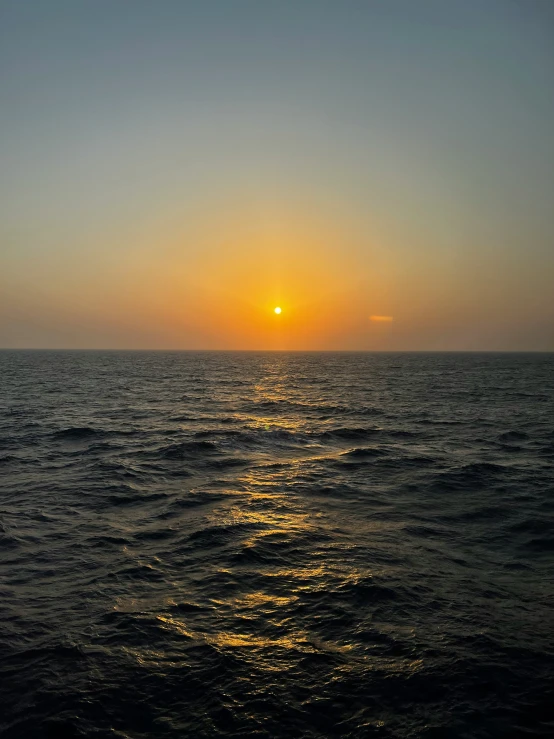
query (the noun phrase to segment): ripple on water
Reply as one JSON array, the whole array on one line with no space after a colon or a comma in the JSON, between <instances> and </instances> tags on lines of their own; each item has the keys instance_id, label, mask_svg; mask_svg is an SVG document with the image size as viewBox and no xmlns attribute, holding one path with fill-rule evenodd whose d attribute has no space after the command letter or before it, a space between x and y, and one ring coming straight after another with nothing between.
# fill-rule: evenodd
<instances>
[{"instance_id":1,"label":"ripple on water","mask_svg":"<svg viewBox=\"0 0 554 739\"><path fill-rule=\"evenodd\" d=\"M2 375L0 429L2 504L0 524L0 695L3 707L0 730L7 737L308 737L481 737L551 736L553 717L550 697L554 660L551 636L554 563L552 525L554 477L551 464L554 408L554 359L552 355L393 355L381 354L1 352Z\"/></svg>"}]
</instances>

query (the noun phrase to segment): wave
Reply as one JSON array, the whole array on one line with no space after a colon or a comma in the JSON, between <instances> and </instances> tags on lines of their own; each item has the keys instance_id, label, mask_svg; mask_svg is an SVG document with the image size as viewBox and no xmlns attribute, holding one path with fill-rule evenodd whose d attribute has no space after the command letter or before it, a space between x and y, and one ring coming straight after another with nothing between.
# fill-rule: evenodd
<instances>
[{"instance_id":1,"label":"wave","mask_svg":"<svg viewBox=\"0 0 554 739\"><path fill-rule=\"evenodd\" d=\"M387 453L386 451L378 448L358 447L345 452L340 455L340 459L355 459L353 460L362 459L372 459L386 455Z\"/></svg>"},{"instance_id":2,"label":"wave","mask_svg":"<svg viewBox=\"0 0 554 739\"><path fill-rule=\"evenodd\" d=\"M337 588L335 592L336 597L340 597L358 603L379 603L385 601L394 601L401 597L399 590L384 583L372 577L362 577L345 583Z\"/></svg>"},{"instance_id":3,"label":"wave","mask_svg":"<svg viewBox=\"0 0 554 739\"><path fill-rule=\"evenodd\" d=\"M381 429L360 427L339 427L325 431L320 434L318 438L336 440L348 440L366 439L380 435L383 431Z\"/></svg>"},{"instance_id":4,"label":"wave","mask_svg":"<svg viewBox=\"0 0 554 739\"><path fill-rule=\"evenodd\" d=\"M538 456L550 458L554 457L554 444L551 443L540 447L537 452Z\"/></svg>"},{"instance_id":5,"label":"wave","mask_svg":"<svg viewBox=\"0 0 554 739\"><path fill-rule=\"evenodd\" d=\"M554 551L554 535L549 535L551 536L534 537L525 542L524 547L538 553L546 553Z\"/></svg>"},{"instance_id":6,"label":"wave","mask_svg":"<svg viewBox=\"0 0 554 739\"><path fill-rule=\"evenodd\" d=\"M195 456L203 456L207 454L213 454L218 452L218 447L213 441L190 441L173 444L162 447L156 450L155 456L170 460L178 460Z\"/></svg>"},{"instance_id":7,"label":"wave","mask_svg":"<svg viewBox=\"0 0 554 739\"><path fill-rule=\"evenodd\" d=\"M141 504L146 504L154 502L163 501L168 497L166 493L159 493L142 491L131 486L119 486L120 491L116 494L112 493L104 496L103 500L111 505L118 506Z\"/></svg>"},{"instance_id":8,"label":"wave","mask_svg":"<svg viewBox=\"0 0 554 739\"><path fill-rule=\"evenodd\" d=\"M471 490L479 489L483 487L493 485L505 479L506 473L506 467L498 464L487 462L474 462L442 472L438 473L429 487L436 490L462 489Z\"/></svg>"},{"instance_id":9,"label":"wave","mask_svg":"<svg viewBox=\"0 0 554 739\"><path fill-rule=\"evenodd\" d=\"M513 442L524 441L529 439L529 435L525 432L521 431L511 430L502 433L497 437L499 441L506 442Z\"/></svg>"},{"instance_id":10,"label":"wave","mask_svg":"<svg viewBox=\"0 0 554 739\"><path fill-rule=\"evenodd\" d=\"M11 463L19 463L27 461L15 455L7 454L8 455L4 455L0 456L0 465L6 464L7 465Z\"/></svg>"},{"instance_id":11,"label":"wave","mask_svg":"<svg viewBox=\"0 0 554 739\"><path fill-rule=\"evenodd\" d=\"M9 527L5 525L1 520L0 522L0 549L10 549L17 548L20 543L18 539L12 532Z\"/></svg>"},{"instance_id":12,"label":"wave","mask_svg":"<svg viewBox=\"0 0 554 739\"><path fill-rule=\"evenodd\" d=\"M55 439L66 440L76 440L87 439L104 435L104 431L87 426L85 427L71 427L54 432L53 436Z\"/></svg>"},{"instance_id":13,"label":"wave","mask_svg":"<svg viewBox=\"0 0 554 739\"><path fill-rule=\"evenodd\" d=\"M417 438L420 434L404 429L392 429L380 427L357 427L343 426L329 429L319 433L314 434L314 436L323 440L338 441L344 440L349 441L371 439L378 439L384 441L398 439L408 439Z\"/></svg>"}]
</instances>

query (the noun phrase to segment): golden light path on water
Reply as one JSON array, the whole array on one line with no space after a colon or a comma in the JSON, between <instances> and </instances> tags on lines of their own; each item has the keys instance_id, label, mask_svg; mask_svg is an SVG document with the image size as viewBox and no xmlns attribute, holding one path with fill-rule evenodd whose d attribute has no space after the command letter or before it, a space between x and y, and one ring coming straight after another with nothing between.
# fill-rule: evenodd
<instances>
[{"instance_id":1,"label":"golden light path on water","mask_svg":"<svg viewBox=\"0 0 554 739\"><path fill-rule=\"evenodd\" d=\"M226 580L232 585L230 593L205 590L202 600L193 600L178 584L156 604L148 600L144 610L157 611L156 619L160 627L183 638L184 652L171 654L148 650L129 649L138 664L154 666L171 662L188 664L187 650L206 645L222 653L235 653L251 672L279 673L294 666L299 654L333 654L340 658L336 670L375 669L406 673L418 670L423 661L367 653L366 647L351 636L346 639L339 629L334 638L318 636L318 628L307 628L300 617L301 600L325 598L371 582L386 573L386 568L369 565L362 569L351 564L350 551L357 547L361 538L379 530L397 528L399 524L360 521L341 515L340 519L324 506L308 506L301 494L313 465L326 457L318 444L313 444L300 456L291 456L285 461L274 462L262 454L253 468L234 477L232 485L225 487L225 480L218 481L214 490L215 502L196 524L199 531L208 532L223 549L233 540L224 567L217 560L201 566L217 581ZM259 404L284 402L289 393L287 374L274 364L273 369L255 388L255 401ZM302 432L303 421L292 416L258 415L249 417L249 424L273 436ZM184 608L194 614L197 609L205 614L201 620L172 612L175 607ZM140 602L118 601L114 609L142 609ZM291 553L298 556L298 565L290 567ZM379 626L383 632L388 628L386 623ZM287 555L275 554L276 547Z\"/></svg>"},{"instance_id":2,"label":"golden light path on water","mask_svg":"<svg viewBox=\"0 0 554 739\"><path fill-rule=\"evenodd\" d=\"M208 644L218 650L235 652L252 671L279 672L294 665L300 653L342 655L337 670L361 668L408 672L417 670L422 664L421 660L368 655L363 645L350 638L322 639L315 630L300 627L296 607L300 599L324 597L331 590L341 591L371 581L374 575L383 575L383 570L362 569L349 565L349 550L353 546L352 537L361 534L321 511L315 513L308 511L294 491L295 483L302 475L303 463L308 460L294 460L284 469L274 469L274 464L262 465L238 478L238 489L226 491L228 499L215 505L203 524L205 528L215 531L244 530L244 537L234 545L235 560L246 560L247 566L221 568L213 564L214 575L235 581L242 593L226 596L213 592L204 606L212 615L207 628L200 629L183 616L172 615L167 609L183 601L187 594L174 592L162 606L156 617L161 627L184 637L187 649ZM313 556L295 568L278 561L266 564L264 555L275 543L301 546L303 537L326 539L330 527L333 535L332 551L320 550L320 556ZM131 649L138 664L162 665L168 660L187 661L186 656ZM249 590L248 579L264 582L265 587ZM201 604L189 603L191 609ZM372 529L383 528L374 523ZM379 626L386 631L386 623Z\"/></svg>"}]
</instances>

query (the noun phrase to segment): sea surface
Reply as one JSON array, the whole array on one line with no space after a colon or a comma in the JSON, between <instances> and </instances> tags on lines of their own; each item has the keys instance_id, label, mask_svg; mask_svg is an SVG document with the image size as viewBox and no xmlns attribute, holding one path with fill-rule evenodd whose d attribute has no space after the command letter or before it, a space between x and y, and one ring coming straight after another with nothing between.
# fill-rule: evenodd
<instances>
[{"instance_id":1,"label":"sea surface","mask_svg":"<svg viewBox=\"0 0 554 739\"><path fill-rule=\"evenodd\" d=\"M447 738L554 737L554 354L445 354L2 351L0 357L0 731L3 737L172 737L309 737Z\"/></svg>"}]
</instances>

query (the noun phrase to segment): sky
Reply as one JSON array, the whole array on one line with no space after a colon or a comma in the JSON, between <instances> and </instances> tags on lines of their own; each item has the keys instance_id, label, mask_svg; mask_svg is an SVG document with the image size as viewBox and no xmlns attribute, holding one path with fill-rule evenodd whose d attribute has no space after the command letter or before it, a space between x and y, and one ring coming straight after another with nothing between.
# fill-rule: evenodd
<instances>
[{"instance_id":1,"label":"sky","mask_svg":"<svg viewBox=\"0 0 554 739\"><path fill-rule=\"evenodd\" d=\"M554 3L547 0L67 0L0 0L0 348L387 350L554 351Z\"/></svg>"}]
</instances>

